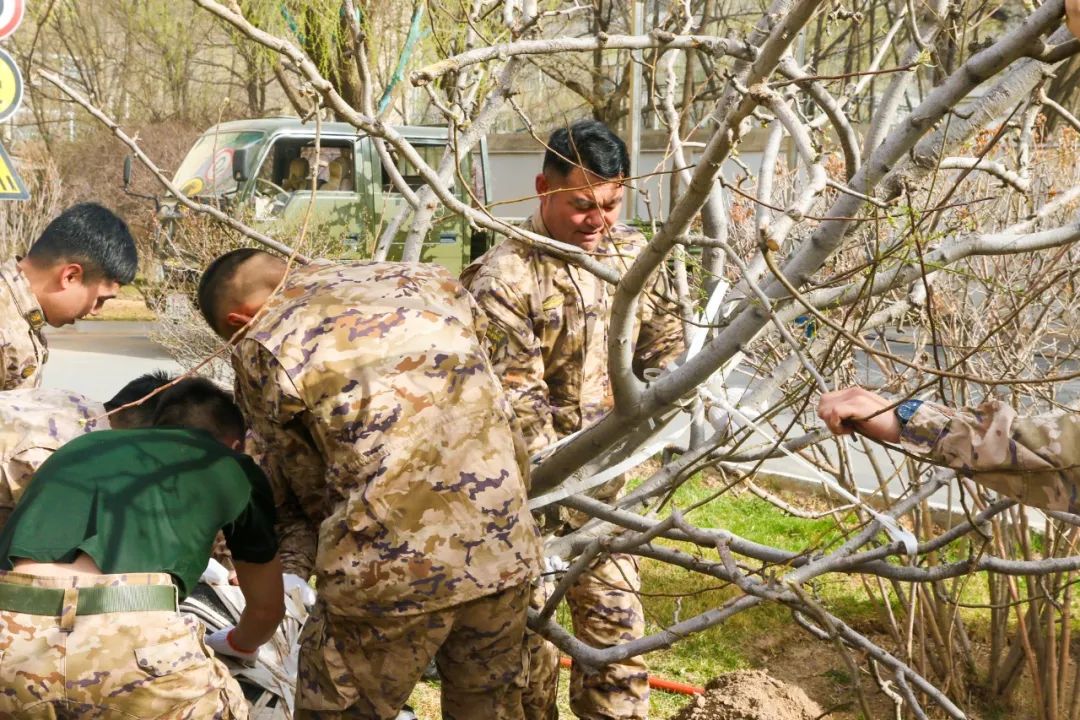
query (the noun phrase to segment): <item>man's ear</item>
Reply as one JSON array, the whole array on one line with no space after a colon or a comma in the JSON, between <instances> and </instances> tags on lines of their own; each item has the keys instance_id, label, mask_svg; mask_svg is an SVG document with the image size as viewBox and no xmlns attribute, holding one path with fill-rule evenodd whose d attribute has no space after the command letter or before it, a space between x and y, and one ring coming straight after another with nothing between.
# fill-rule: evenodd
<instances>
[{"instance_id":1,"label":"man's ear","mask_svg":"<svg viewBox=\"0 0 1080 720\"><path fill-rule=\"evenodd\" d=\"M226 326L234 332L244 326L251 321L253 314L248 314L247 310L240 310L227 313L226 318Z\"/></svg>"},{"instance_id":2,"label":"man's ear","mask_svg":"<svg viewBox=\"0 0 1080 720\"><path fill-rule=\"evenodd\" d=\"M78 263L67 263L59 266L55 271L58 284L61 290L75 284L83 284L84 280L84 274L83 267Z\"/></svg>"},{"instance_id":3,"label":"man's ear","mask_svg":"<svg viewBox=\"0 0 1080 720\"><path fill-rule=\"evenodd\" d=\"M535 176L535 186L536 194L542 198L549 192L550 188L548 180L542 171Z\"/></svg>"}]
</instances>

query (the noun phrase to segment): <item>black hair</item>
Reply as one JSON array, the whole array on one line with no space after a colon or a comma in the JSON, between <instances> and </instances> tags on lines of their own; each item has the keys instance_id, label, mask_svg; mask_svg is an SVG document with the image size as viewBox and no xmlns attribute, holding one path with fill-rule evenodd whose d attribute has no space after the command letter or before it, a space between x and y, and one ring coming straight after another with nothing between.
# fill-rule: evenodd
<instances>
[{"instance_id":1,"label":"black hair","mask_svg":"<svg viewBox=\"0 0 1080 720\"><path fill-rule=\"evenodd\" d=\"M197 292L197 303L203 317L214 332L220 335L224 334L215 322L221 311L221 305L225 298L225 293L228 283L232 280L240 266L249 259L260 254L270 254L255 248L240 248L219 256L206 268L200 279Z\"/></svg>"},{"instance_id":2,"label":"black hair","mask_svg":"<svg viewBox=\"0 0 1080 720\"><path fill-rule=\"evenodd\" d=\"M172 378L166 371L157 370L138 377L123 386L112 398L104 403L105 409L111 413L118 408L141 399L170 382ZM152 424L158 402L161 397L159 393L139 404L110 415L110 424L114 427L132 428L137 427L147 427Z\"/></svg>"},{"instance_id":3,"label":"black hair","mask_svg":"<svg viewBox=\"0 0 1080 720\"><path fill-rule=\"evenodd\" d=\"M103 278L122 284L129 284L134 280L138 267L136 244L126 223L112 211L96 203L80 203L65 210L50 222L28 251L26 257L37 265L51 267L63 262L76 262L83 266L84 278L92 281Z\"/></svg>"},{"instance_id":4,"label":"black hair","mask_svg":"<svg viewBox=\"0 0 1080 720\"><path fill-rule=\"evenodd\" d=\"M555 172L561 177L566 177L574 167L581 167L606 180L628 177L630 172L629 155L624 142L604 123L596 120L587 119L575 122L568 128L561 128L554 131L548 141L543 163L543 173Z\"/></svg>"},{"instance_id":5,"label":"black hair","mask_svg":"<svg viewBox=\"0 0 1080 720\"><path fill-rule=\"evenodd\" d=\"M243 439L246 431L245 421L231 394L208 379L199 377L184 378L160 395L153 420L153 426L171 426L205 430L219 439Z\"/></svg>"}]
</instances>

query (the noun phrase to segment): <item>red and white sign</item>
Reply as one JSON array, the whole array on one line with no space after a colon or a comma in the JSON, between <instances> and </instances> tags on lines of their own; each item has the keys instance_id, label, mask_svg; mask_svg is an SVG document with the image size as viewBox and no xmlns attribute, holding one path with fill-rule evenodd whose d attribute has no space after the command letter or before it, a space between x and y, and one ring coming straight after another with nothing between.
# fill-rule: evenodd
<instances>
[{"instance_id":1,"label":"red and white sign","mask_svg":"<svg viewBox=\"0 0 1080 720\"><path fill-rule=\"evenodd\" d=\"M25 11L25 0L0 0L0 40L5 39L13 33L22 21Z\"/></svg>"}]
</instances>

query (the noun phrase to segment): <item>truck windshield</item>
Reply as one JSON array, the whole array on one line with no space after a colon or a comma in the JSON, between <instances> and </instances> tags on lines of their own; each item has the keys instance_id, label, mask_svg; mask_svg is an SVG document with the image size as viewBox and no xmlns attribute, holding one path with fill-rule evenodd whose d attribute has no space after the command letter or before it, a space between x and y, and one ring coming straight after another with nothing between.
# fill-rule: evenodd
<instances>
[{"instance_id":1,"label":"truck windshield","mask_svg":"<svg viewBox=\"0 0 1080 720\"><path fill-rule=\"evenodd\" d=\"M236 191L238 185L232 176L232 160L235 149L255 144L263 140L264 133L257 131L227 132L215 132L211 131L200 137L179 167L174 178L174 184L178 186L185 196L206 195L224 195Z\"/></svg>"}]
</instances>

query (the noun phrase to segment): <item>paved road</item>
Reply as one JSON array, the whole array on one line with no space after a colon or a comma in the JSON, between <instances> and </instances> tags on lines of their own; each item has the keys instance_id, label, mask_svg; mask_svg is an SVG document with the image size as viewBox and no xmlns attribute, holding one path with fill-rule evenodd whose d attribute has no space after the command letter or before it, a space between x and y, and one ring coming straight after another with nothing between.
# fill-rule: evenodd
<instances>
[{"instance_id":1,"label":"paved road","mask_svg":"<svg viewBox=\"0 0 1080 720\"><path fill-rule=\"evenodd\" d=\"M162 369L175 373L181 370L180 366L167 355L165 350L148 339L152 324L136 322L79 321L73 326L46 330L50 354L49 360L44 369L43 383L46 387L59 388L75 391L99 401L107 400L122 386L138 375L158 369Z\"/></svg>"}]
</instances>

